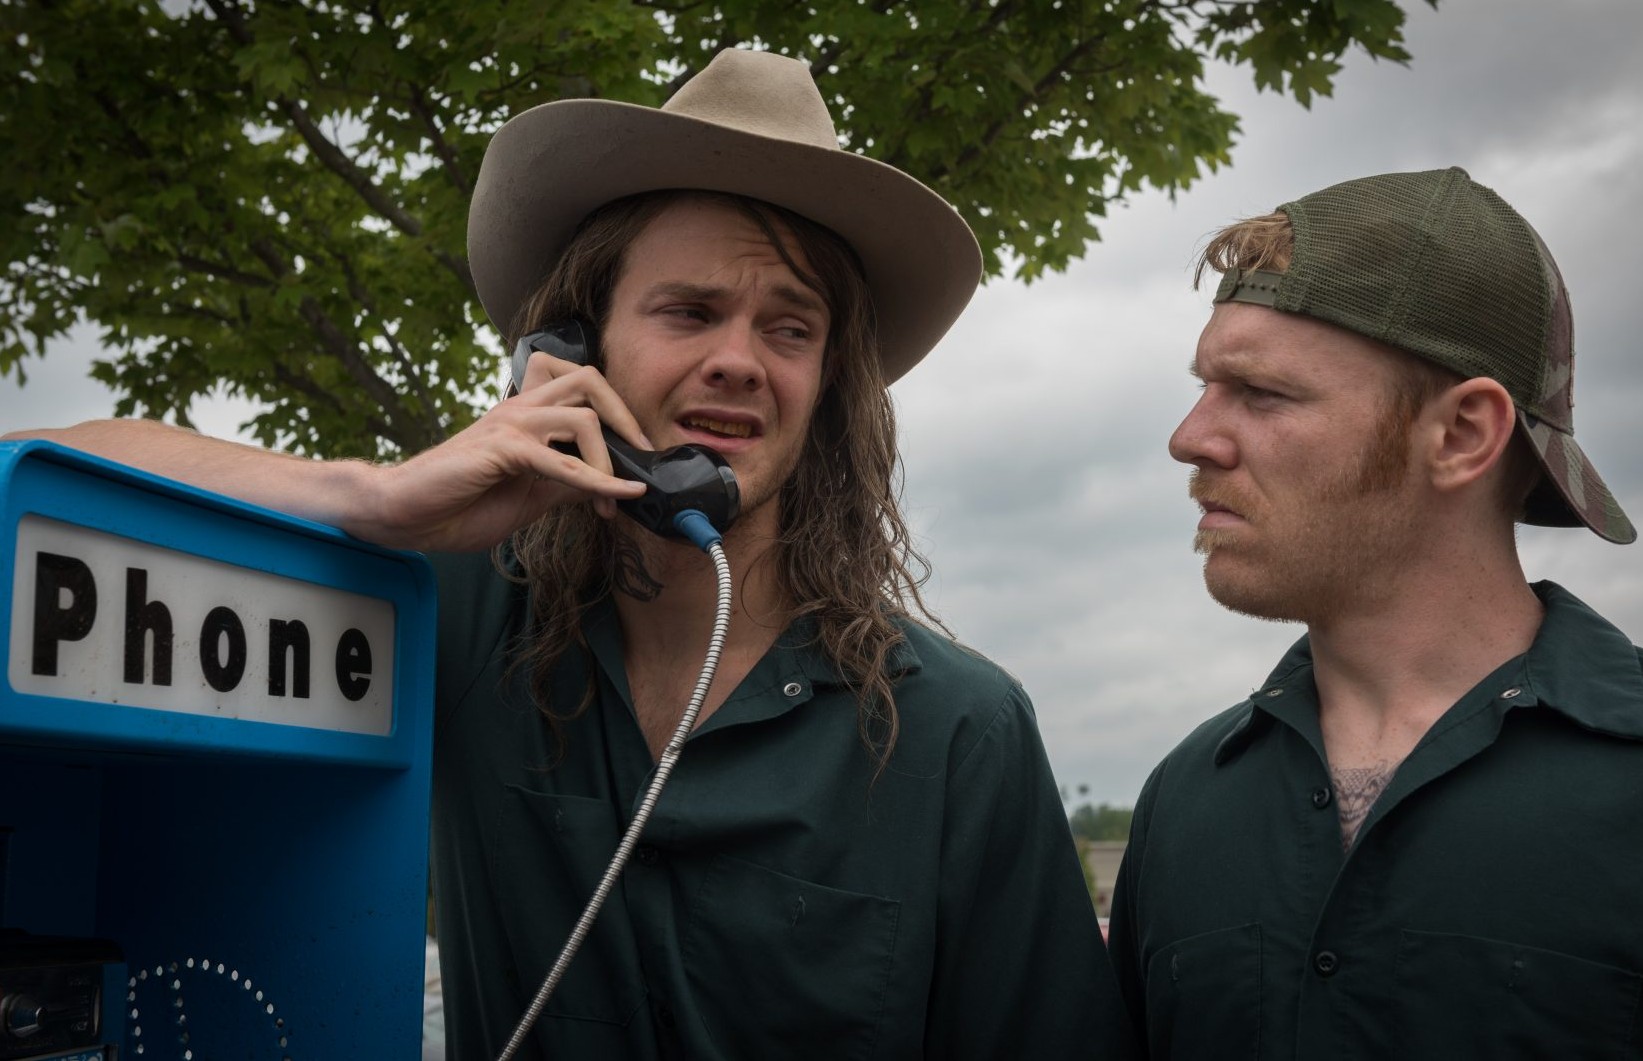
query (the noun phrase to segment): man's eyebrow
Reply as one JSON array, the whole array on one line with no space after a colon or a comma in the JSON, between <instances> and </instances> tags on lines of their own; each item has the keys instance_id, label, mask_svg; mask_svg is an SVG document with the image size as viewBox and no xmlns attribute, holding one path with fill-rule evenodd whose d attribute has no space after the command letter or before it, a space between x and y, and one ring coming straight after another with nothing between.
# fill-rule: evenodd
<instances>
[{"instance_id":1,"label":"man's eyebrow","mask_svg":"<svg viewBox=\"0 0 1643 1061\"><path fill-rule=\"evenodd\" d=\"M1270 375L1273 370L1269 360L1256 353L1239 350L1223 350L1214 359L1210 367L1213 374L1219 379L1231 378L1242 379L1257 375ZM1200 360L1195 357L1187 366L1188 374L1201 382L1207 379L1200 367Z\"/></svg>"},{"instance_id":2,"label":"man's eyebrow","mask_svg":"<svg viewBox=\"0 0 1643 1061\"><path fill-rule=\"evenodd\" d=\"M731 292L725 287L684 282L661 282L649 289L652 296L691 302L711 303L727 297ZM805 287L779 283L771 288L772 293L781 301L795 308L826 315L830 313L824 301L813 291Z\"/></svg>"},{"instance_id":3,"label":"man's eyebrow","mask_svg":"<svg viewBox=\"0 0 1643 1061\"><path fill-rule=\"evenodd\" d=\"M825 315L830 313L824 300L814 291L806 287L778 283L773 289L774 293L784 301L796 307Z\"/></svg>"}]
</instances>

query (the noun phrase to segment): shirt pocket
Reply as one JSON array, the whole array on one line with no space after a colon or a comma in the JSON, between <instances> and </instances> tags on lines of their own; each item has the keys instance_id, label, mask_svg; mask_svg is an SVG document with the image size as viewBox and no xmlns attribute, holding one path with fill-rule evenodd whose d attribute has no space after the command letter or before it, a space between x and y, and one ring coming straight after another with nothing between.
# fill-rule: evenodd
<instances>
[{"instance_id":1,"label":"shirt pocket","mask_svg":"<svg viewBox=\"0 0 1643 1061\"><path fill-rule=\"evenodd\" d=\"M507 920L508 968L519 979L523 1000L534 998L600 881L620 840L620 825L614 808L603 800L536 792L508 783L490 840L493 885L498 906ZM645 999L635 937L617 889L612 892L543 1011L545 1017L628 1024Z\"/></svg>"},{"instance_id":2,"label":"shirt pocket","mask_svg":"<svg viewBox=\"0 0 1643 1061\"><path fill-rule=\"evenodd\" d=\"M727 1058L870 1058L882 1025L895 958L900 909L897 901L831 888L722 855L713 857L692 899L681 957L708 1033Z\"/></svg>"},{"instance_id":3,"label":"shirt pocket","mask_svg":"<svg viewBox=\"0 0 1643 1061\"><path fill-rule=\"evenodd\" d=\"M1146 964L1146 1014L1149 1055L1154 1058L1255 1058L1259 1051L1262 986L1261 929L1257 922L1187 937L1159 949Z\"/></svg>"},{"instance_id":4,"label":"shirt pocket","mask_svg":"<svg viewBox=\"0 0 1643 1061\"><path fill-rule=\"evenodd\" d=\"M1397 961L1397 996L1394 1028L1399 1028L1401 1057L1486 1057L1494 1060L1556 1056L1561 1061L1629 1057L1643 975L1563 953L1477 937L1406 930L1401 933Z\"/></svg>"}]
</instances>

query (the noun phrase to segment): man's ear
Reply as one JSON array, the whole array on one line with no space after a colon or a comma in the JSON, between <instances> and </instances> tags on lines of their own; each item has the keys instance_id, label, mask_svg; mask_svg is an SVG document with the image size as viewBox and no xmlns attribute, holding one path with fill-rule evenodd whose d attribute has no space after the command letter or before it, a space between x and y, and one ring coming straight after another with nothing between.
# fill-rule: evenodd
<instances>
[{"instance_id":1,"label":"man's ear","mask_svg":"<svg viewBox=\"0 0 1643 1061\"><path fill-rule=\"evenodd\" d=\"M1433 400L1425 411L1437 445L1431 455L1432 484L1442 491L1462 488L1484 477L1503 460L1516 426L1516 411L1513 401L1503 386L1492 378L1475 377L1454 385Z\"/></svg>"}]
</instances>

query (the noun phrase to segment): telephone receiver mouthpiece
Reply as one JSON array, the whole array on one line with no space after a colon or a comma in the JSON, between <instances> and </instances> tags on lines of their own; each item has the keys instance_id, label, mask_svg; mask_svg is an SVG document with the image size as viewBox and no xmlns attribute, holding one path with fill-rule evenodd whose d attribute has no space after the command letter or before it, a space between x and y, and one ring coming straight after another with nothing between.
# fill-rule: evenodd
<instances>
[{"instance_id":1,"label":"telephone receiver mouthpiece","mask_svg":"<svg viewBox=\"0 0 1643 1061\"><path fill-rule=\"evenodd\" d=\"M619 500L616 507L648 529L664 537L686 539L673 520L680 512L693 509L702 513L722 533L739 515L739 489L732 469L721 455L706 447L693 444L682 445L661 451L646 451L631 445L607 428L602 431L616 476L646 484L647 490L640 498Z\"/></svg>"}]
</instances>

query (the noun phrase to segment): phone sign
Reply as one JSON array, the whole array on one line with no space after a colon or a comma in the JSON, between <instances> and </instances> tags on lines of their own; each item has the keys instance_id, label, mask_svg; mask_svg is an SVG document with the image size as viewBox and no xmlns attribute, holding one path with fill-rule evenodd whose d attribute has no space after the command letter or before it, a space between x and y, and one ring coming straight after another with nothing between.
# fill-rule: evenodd
<instances>
[{"instance_id":1,"label":"phone sign","mask_svg":"<svg viewBox=\"0 0 1643 1061\"><path fill-rule=\"evenodd\" d=\"M214 560L31 514L17 522L8 676L13 690L39 696L386 737L392 728L395 616L392 602Z\"/></svg>"}]
</instances>

